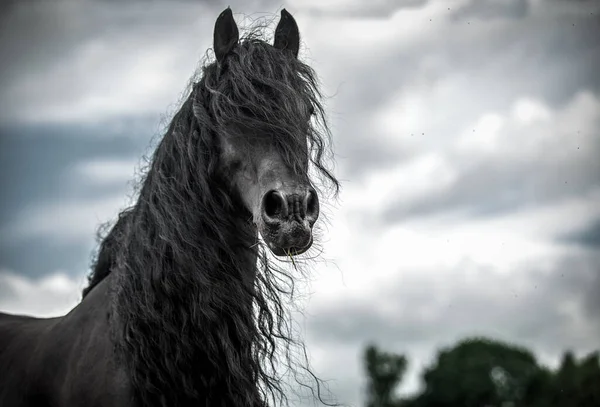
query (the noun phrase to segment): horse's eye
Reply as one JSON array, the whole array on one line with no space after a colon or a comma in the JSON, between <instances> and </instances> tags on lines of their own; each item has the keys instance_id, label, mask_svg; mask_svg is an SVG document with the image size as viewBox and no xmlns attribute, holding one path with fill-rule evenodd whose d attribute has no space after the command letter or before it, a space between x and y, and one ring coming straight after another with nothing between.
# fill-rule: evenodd
<instances>
[{"instance_id":1,"label":"horse's eye","mask_svg":"<svg viewBox=\"0 0 600 407\"><path fill-rule=\"evenodd\" d=\"M315 110L313 106L309 106L309 116L313 117L312 116L314 115L315 111Z\"/></svg>"}]
</instances>

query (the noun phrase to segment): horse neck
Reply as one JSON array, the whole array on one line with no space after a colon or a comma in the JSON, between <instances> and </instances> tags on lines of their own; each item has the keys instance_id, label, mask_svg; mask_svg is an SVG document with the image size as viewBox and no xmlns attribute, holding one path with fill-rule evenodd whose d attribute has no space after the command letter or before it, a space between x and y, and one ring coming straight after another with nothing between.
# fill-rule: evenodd
<instances>
[{"instance_id":1,"label":"horse neck","mask_svg":"<svg viewBox=\"0 0 600 407\"><path fill-rule=\"evenodd\" d=\"M256 275L256 251L251 248L257 239L256 229L248 220L248 214L235 205L225 205L214 196L189 202L189 210L178 214L157 200L151 209L148 203L156 197L153 180L160 167L152 169L142 189L132 222L117 262L118 277L115 281L113 337L120 355L127 367L140 403L147 406L182 405L195 400L217 405L252 405L252 400L257 400L257 368L252 349L257 333L253 316L254 282ZM209 178L207 185L218 185L223 180ZM215 207L206 207L206 202L215 202ZM173 195L190 192L174 190ZM180 174L168 174L175 180Z\"/></svg>"},{"instance_id":2,"label":"horse neck","mask_svg":"<svg viewBox=\"0 0 600 407\"><path fill-rule=\"evenodd\" d=\"M223 211L218 215L213 215L205 208L194 208L194 204L189 204L189 218L183 213L180 219L170 219L171 224L163 224L163 228L158 226L144 209L140 209L138 215L139 227L135 223L129 232L130 238L126 240L128 256L124 259L129 267L123 277L135 279L139 278L145 281L158 278L165 285L171 284L180 285L194 284L195 290L188 289L184 291L192 296L203 290L209 290L211 283L220 282L226 284L243 282L247 284L253 284L257 268L256 264L257 256L256 251L252 249L256 242L258 233L255 226L248 221L248 214L239 207L233 207ZM186 230L176 231L177 225L187 225L187 231L193 229L202 231L202 234L186 233ZM153 284L146 294L159 292L161 287ZM130 261L137 259L153 259L159 260L151 264L143 261ZM181 298L182 292L164 293ZM147 244L139 245L140 241L147 241L155 241L154 245ZM151 270L135 267L136 263L141 266L150 266ZM220 183L222 180L209 180L210 183ZM164 238L166 231L170 232L168 238Z\"/></svg>"}]
</instances>

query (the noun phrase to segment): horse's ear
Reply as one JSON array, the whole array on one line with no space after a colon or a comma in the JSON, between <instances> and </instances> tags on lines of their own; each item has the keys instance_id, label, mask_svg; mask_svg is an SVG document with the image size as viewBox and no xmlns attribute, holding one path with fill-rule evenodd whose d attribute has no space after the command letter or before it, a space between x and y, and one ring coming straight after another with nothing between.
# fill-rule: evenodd
<instances>
[{"instance_id":1,"label":"horse's ear","mask_svg":"<svg viewBox=\"0 0 600 407\"><path fill-rule=\"evenodd\" d=\"M226 55L238 44L239 38L239 33L238 28L234 20L231 9L229 7L219 15L216 21L214 31L214 41L213 48L218 62L222 62Z\"/></svg>"},{"instance_id":2,"label":"horse's ear","mask_svg":"<svg viewBox=\"0 0 600 407\"><path fill-rule=\"evenodd\" d=\"M273 47L283 50L290 50L295 57L298 56L300 44L300 36L298 27L296 22L292 15L284 9L281 10L281 18L276 28Z\"/></svg>"}]
</instances>

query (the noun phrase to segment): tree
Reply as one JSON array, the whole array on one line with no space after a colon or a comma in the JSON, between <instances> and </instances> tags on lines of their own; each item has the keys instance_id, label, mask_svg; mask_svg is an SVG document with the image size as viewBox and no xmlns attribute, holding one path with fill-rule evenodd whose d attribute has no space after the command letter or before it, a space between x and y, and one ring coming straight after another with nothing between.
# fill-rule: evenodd
<instances>
[{"instance_id":1,"label":"tree","mask_svg":"<svg viewBox=\"0 0 600 407\"><path fill-rule=\"evenodd\" d=\"M579 366L579 384L579 393L578 397L579 407L585 407L600 406L600 355L597 351L590 354L582 360Z\"/></svg>"},{"instance_id":2,"label":"tree","mask_svg":"<svg viewBox=\"0 0 600 407\"><path fill-rule=\"evenodd\" d=\"M598 352L594 352L583 358L580 363L571 352L566 352L558 369L550 379L550 385L546 392L548 400L544 400L550 405L558 407L596 407L600 406L600 362ZM542 406L541 402L535 405Z\"/></svg>"},{"instance_id":3,"label":"tree","mask_svg":"<svg viewBox=\"0 0 600 407\"><path fill-rule=\"evenodd\" d=\"M470 338L462 341L452 348L442 350L438 355L437 361L423 373L423 377L425 385L425 390L419 399L427 405L473 407L514 405L523 396L523 392L529 380L539 369L533 354L525 349L494 340L483 338Z\"/></svg>"},{"instance_id":4,"label":"tree","mask_svg":"<svg viewBox=\"0 0 600 407\"><path fill-rule=\"evenodd\" d=\"M373 345L369 345L364 354L364 363L367 375L367 407L393 407L399 404L394 394L398 386L401 382L406 370L407 364L406 358L402 355L397 355L390 353L380 351Z\"/></svg>"},{"instance_id":5,"label":"tree","mask_svg":"<svg viewBox=\"0 0 600 407\"><path fill-rule=\"evenodd\" d=\"M565 352L559 367L554 371L538 364L533 354L527 349L498 341L484 338L471 338L459 342L455 346L439 350L436 360L422 373L424 388L420 393L409 398L399 399L393 395L404 375L407 366L405 357L384 352L372 346L366 348L364 360L368 378L367 407L600 407L600 357L598 352L593 352L578 361L572 352Z\"/></svg>"}]
</instances>

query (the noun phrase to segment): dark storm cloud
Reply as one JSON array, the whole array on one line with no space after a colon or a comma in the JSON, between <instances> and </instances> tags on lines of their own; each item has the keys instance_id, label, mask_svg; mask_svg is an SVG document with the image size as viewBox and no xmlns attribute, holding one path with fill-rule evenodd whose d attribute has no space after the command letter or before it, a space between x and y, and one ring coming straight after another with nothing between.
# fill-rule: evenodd
<instances>
[{"instance_id":1,"label":"dark storm cloud","mask_svg":"<svg viewBox=\"0 0 600 407\"><path fill-rule=\"evenodd\" d=\"M385 107L389 103L390 89L396 81L410 77L411 68L401 68L395 73L390 70L383 70L378 73L373 72L366 73L351 71L346 73L347 77L341 72L337 80L343 82L340 91L339 105L331 116L332 122L335 123L334 132L337 161L340 166L342 177L349 180L360 178L369 170L388 168L398 164L412 156L409 148L401 149L389 147L382 139L373 116L374 112Z\"/></svg>"},{"instance_id":2,"label":"dark storm cloud","mask_svg":"<svg viewBox=\"0 0 600 407\"><path fill-rule=\"evenodd\" d=\"M58 270L79 274L87 272L95 242L93 234L81 241L64 243L59 240L33 236L23 239L14 237L10 228L17 217L26 208L78 199L82 201L100 199L106 195L119 194L125 199L130 191L122 186L113 187L95 185L84 179L68 182L69 176L80 162L109 157L113 159L128 159L132 157L140 157L147 152L151 137L156 134L156 123L148 118L135 125L128 119L117 125L113 122L100 125L36 125L13 127L0 126L0 188L3 192L0 202L0 231L1 235L0 254L0 268L6 268L30 277L39 277ZM111 219L98 219L98 226ZM61 233L59 228L56 233L59 237Z\"/></svg>"},{"instance_id":3,"label":"dark storm cloud","mask_svg":"<svg viewBox=\"0 0 600 407\"><path fill-rule=\"evenodd\" d=\"M315 16L328 16L352 18L388 18L399 10L408 9L420 8L428 4L430 0L380 0L376 1L349 4L330 9L314 8L309 9L310 13Z\"/></svg>"},{"instance_id":4,"label":"dark storm cloud","mask_svg":"<svg viewBox=\"0 0 600 407\"><path fill-rule=\"evenodd\" d=\"M582 306L583 315L585 319L586 325L595 330L595 335L592 339L600 338L600 254L596 248L592 248L584 254L564 259L555 266L554 278L550 280L554 283L553 287L549 288L549 291L562 291L578 299Z\"/></svg>"},{"instance_id":5,"label":"dark storm cloud","mask_svg":"<svg viewBox=\"0 0 600 407\"><path fill-rule=\"evenodd\" d=\"M378 0L359 4L351 4L341 5L336 8L329 10L324 10L320 8L309 9L313 15L321 15L364 18L375 17L388 17L395 12L401 9L409 9L422 7L427 4L430 0ZM272 13L283 7L287 7L290 11L294 12L294 6L289 4L285 1L264 0L179 0L179 2L203 3L216 7L214 8L223 7L221 8L231 7L234 13L241 11L251 14L255 12L267 12ZM132 0L132 2L151 4L162 2L155 0ZM119 3L119 0L97 0L108 3ZM304 8L301 4L299 8Z\"/></svg>"},{"instance_id":6,"label":"dark storm cloud","mask_svg":"<svg viewBox=\"0 0 600 407\"><path fill-rule=\"evenodd\" d=\"M411 83L412 79L419 74L423 55L417 49L419 45L406 49L390 49L382 55L358 56L362 63L363 58L371 59L369 64L357 64L353 54L348 61L345 56L333 54L329 55L335 67L342 66L346 69L337 69L327 77L328 82L338 85L334 97L336 105L330 115L334 128L334 135L336 143L336 152L342 178L355 180L374 170L384 169L398 164L415 155L409 147L390 146L384 140L376 114L390 104L397 91ZM343 40L334 37L330 40L334 43ZM402 116L402 112L398 112L398 116Z\"/></svg>"},{"instance_id":7,"label":"dark storm cloud","mask_svg":"<svg viewBox=\"0 0 600 407\"><path fill-rule=\"evenodd\" d=\"M19 244L13 245L9 243L0 245L0 263L4 269L13 270L22 276L37 279L55 272L59 270L73 277L77 277L88 273L96 247L93 235L89 240L81 243L73 243L66 245L57 243L51 239L45 238L38 238L28 239L25 244ZM57 234L61 233L57 229Z\"/></svg>"},{"instance_id":8,"label":"dark storm cloud","mask_svg":"<svg viewBox=\"0 0 600 407\"><path fill-rule=\"evenodd\" d=\"M66 0L48 1L38 1L26 0L5 5L1 19L0 34L0 57L3 61L1 80L10 74L19 74L13 70L37 67L47 60L59 60L90 39L108 34L134 26L146 27L150 31L160 32L168 29L175 24L186 24L193 15L195 5L199 16L201 12L207 12L198 6L205 5L214 6L216 19L216 11L223 7L231 6L236 13L250 13L258 11L273 12L278 10L258 10L257 8L272 8L276 3L279 8L280 2L261 0L250 1L190 0L161 1L149 0L137 0L124 3L119 1L103 0L92 0L70 1ZM176 16L189 17L177 20Z\"/></svg>"},{"instance_id":9,"label":"dark storm cloud","mask_svg":"<svg viewBox=\"0 0 600 407\"><path fill-rule=\"evenodd\" d=\"M537 271L535 264L505 276L491 269L468 263L436 274L435 283L430 275L420 275L416 273L399 274L396 284L390 283L387 290L378 293L376 302L365 303L356 299L348 299L312 315L308 322L308 329L322 347L361 345L374 341L389 346L403 346L408 350L428 344L451 341L465 336L478 334L518 341L524 345L555 354L567 349L592 349L596 344L595 339L600 337L600 316L597 311L600 276L597 268L600 257L595 252L584 256L569 257L558 263L551 273ZM583 311L587 331L581 331L573 315L565 311L565 306L575 303ZM376 307L378 303L385 304L386 313Z\"/></svg>"},{"instance_id":10,"label":"dark storm cloud","mask_svg":"<svg viewBox=\"0 0 600 407\"><path fill-rule=\"evenodd\" d=\"M455 100L444 101L439 110L431 106L429 124L397 135L398 139L410 137L410 133L425 134L432 144L464 131L466 126L488 111L503 111L509 109L517 97L526 96L536 98L554 108L562 106L581 90L590 90L600 95L600 77L595 71L600 62L600 26L596 14L564 14L548 12L542 15L530 15L521 19L508 19L503 23L484 27L460 21L438 27L433 33L415 38L410 42L390 43L382 46L375 55L368 53L360 57L361 64L337 55L333 49L330 57L346 68L329 74L327 81L340 85L336 96L339 100L335 114L339 116L351 118L345 124L341 119L336 130L338 151L343 160L344 177L356 179L376 169L386 168L418 153L407 148L395 161L390 152L397 152L396 147L387 144L381 134L374 114L390 104L403 90L413 88L416 82L426 93L441 83L458 85L464 90L455 92ZM400 122L405 113L399 109L396 114ZM366 147L370 154L359 154ZM372 63L361 63L367 57ZM333 36L330 41L343 41ZM447 18L446 13L437 18Z\"/></svg>"},{"instance_id":11,"label":"dark storm cloud","mask_svg":"<svg viewBox=\"0 0 600 407\"><path fill-rule=\"evenodd\" d=\"M137 19L125 12L114 12L115 10L103 8L90 1L75 2L71 1L22 1L15 3L4 12L0 29L0 58L3 62L0 72L0 89L4 89L19 77L33 73L67 57L78 50L79 46L99 35L106 34L118 27L127 24L143 23L143 15ZM63 90L69 93L69 88Z\"/></svg>"},{"instance_id":12,"label":"dark storm cloud","mask_svg":"<svg viewBox=\"0 0 600 407\"><path fill-rule=\"evenodd\" d=\"M482 19L505 18L517 19L526 17L528 15L530 8L529 0L471 0L460 7L451 9L452 13L452 18L456 20Z\"/></svg>"},{"instance_id":13,"label":"dark storm cloud","mask_svg":"<svg viewBox=\"0 0 600 407\"><path fill-rule=\"evenodd\" d=\"M102 125L52 125L48 124L14 127L0 127L0 187L3 192L3 197L0 201L0 224L5 224L15 212L27 204L33 202L45 201L54 196L66 196L77 193L93 194L99 192L97 186L92 190L87 190L91 185L65 185L64 176L70 172L77 163L99 157L128 158L132 156L141 157L150 143L150 139L156 134L155 125L149 118L146 125L138 128L137 133L129 133L131 127L120 130L106 123Z\"/></svg>"},{"instance_id":14,"label":"dark storm cloud","mask_svg":"<svg viewBox=\"0 0 600 407\"><path fill-rule=\"evenodd\" d=\"M572 155L573 160L562 162L546 162L534 160L522 162L505 157L477 160L471 165L460 172L457 181L441 191L408 202L400 196L388 205L381 215L381 221L385 224L399 222L414 216L427 216L443 211L461 211L471 217L484 217L507 213L515 210L554 202L573 196L584 196L600 187L600 163L597 159L600 154L600 142L593 144L594 149L584 152L573 147Z\"/></svg>"},{"instance_id":15,"label":"dark storm cloud","mask_svg":"<svg viewBox=\"0 0 600 407\"><path fill-rule=\"evenodd\" d=\"M15 84L27 84L27 78L35 78L47 72L55 72L59 76L65 64L83 64L86 50L97 42L107 40L117 49L128 46L135 48L135 44L158 42L166 36L178 31L182 36L175 40L179 45L184 41L199 44L201 37L210 38L212 30L198 24L200 19L210 13L215 17L228 5L234 6L234 12L244 15L259 12L275 13L282 4L263 1L226 3L217 1L144 1L120 2L86 0L76 1L60 0L56 1L21 1L5 7L1 18L0 33L0 103L6 106L12 106L16 103L26 105L31 101L23 100L22 91L14 88ZM70 85L56 89L50 86L35 91L27 90L29 97L51 105L55 99L67 99L79 94L88 82L93 82L97 79L80 69L76 78L70 78ZM118 67L121 60L98 61L107 77ZM189 52L201 57L205 50L190 48ZM188 35L194 36L192 42Z\"/></svg>"},{"instance_id":16,"label":"dark storm cloud","mask_svg":"<svg viewBox=\"0 0 600 407\"><path fill-rule=\"evenodd\" d=\"M121 69L122 60L95 61L99 66L89 66L89 50L107 41L107 47L136 49L136 44L158 42L177 24L191 28L188 32L200 29L197 23L199 9L187 3L185 7L174 3L155 3L151 6L135 3L122 3L111 5L91 0L75 1L57 1L27 1L16 3L3 18L0 30L0 58L3 62L0 68L0 103L5 107L3 117L7 120L11 119L9 112L17 111L21 116L25 112L35 120L36 110L66 100L76 100L86 88L91 88L100 79L106 82L106 94L111 95L110 80L113 71ZM89 73L90 68L102 72L103 77L99 78ZM52 79L45 82L35 80L47 76L48 72L52 72ZM32 83L38 83L41 89L30 89ZM69 72L69 77L64 79L64 72ZM188 39L182 34L181 41ZM195 54L196 49L189 49Z\"/></svg>"},{"instance_id":17,"label":"dark storm cloud","mask_svg":"<svg viewBox=\"0 0 600 407\"><path fill-rule=\"evenodd\" d=\"M575 233L570 234L561 238L560 240L570 243L576 244L586 248L595 249L600 249L600 219L597 219L583 229ZM600 263L599 265L599 271L600 269Z\"/></svg>"}]
</instances>

